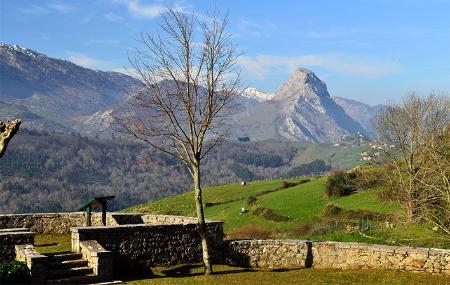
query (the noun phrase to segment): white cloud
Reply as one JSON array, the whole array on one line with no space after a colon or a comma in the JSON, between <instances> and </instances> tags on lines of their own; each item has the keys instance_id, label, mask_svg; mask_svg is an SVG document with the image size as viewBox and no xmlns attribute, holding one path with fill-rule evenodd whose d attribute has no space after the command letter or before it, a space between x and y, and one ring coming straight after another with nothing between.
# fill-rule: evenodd
<instances>
[{"instance_id":1,"label":"white cloud","mask_svg":"<svg viewBox=\"0 0 450 285\"><path fill-rule=\"evenodd\" d=\"M47 7L52 10L64 13L67 12L74 10L74 7L66 4L58 3L50 3L52 4L47 4Z\"/></svg>"},{"instance_id":2,"label":"white cloud","mask_svg":"<svg viewBox=\"0 0 450 285\"><path fill-rule=\"evenodd\" d=\"M145 5L141 4L138 0L133 0L135 1L128 1L127 5L130 12L136 16L153 18L164 12L165 8L165 7L159 4L149 5Z\"/></svg>"},{"instance_id":3,"label":"white cloud","mask_svg":"<svg viewBox=\"0 0 450 285\"><path fill-rule=\"evenodd\" d=\"M248 36L256 38L260 38L268 35L268 33L276 29L276 26L272 23L268 21L256 22L254 22L246 20L240 20L237 25L238 31L238 33L234 35L237 36Z\"/></svg>"},{"instance_id":4,"label":"white cloud","mask_svg":"<svg viewBox=\"0 0 450 285\"><path fill-rule=\"evenodd\" d=\"M89 23L95 18L95 14L93 13L91 13L85 16L81 19L80 23L84 25Z\"/></svg>"},{"instance_id":5,"label":"white cloud","mask_svg":"<svg viewBox=\"0 0 450 285\"><path fill-rule=\"evenodd\" d=\"M239 58L239 63L243 68L251 77L262 80L267 78L272 74L283 72L291 73L297 68L303 66L320 67L337 74L342 74L366 77L381 77L399 72L402 66L396 61L388 61L379 59L339 54L326 54L324 55L281 56L262 55L254 56L243 56Z\"/></svg>"},{"instance_id":6,"label":"white cloud","mask_svg":"<svg viewBox=\"0 0 450 285\"><path fill-rule=\"evenodd\" d=\"M136 78L140 78L140 76L135 69L131 68L121 67L123 68L113 68L111 71L117 72L131 76Z\"/></svg>"},{"instance_id":7,"label":"white cloud","mask_svg":"<svg viewBox=\"0 0 450 285\"><path fill-rule=\"evenodd\" d=\"M75 10L75 7L70 5L54 2L52 3L44 4L32 4L28 6L21 7L19 10L23 13L30 14L46 14L54 12L61 13L66 13Z\"/></svg>"},{"instance_id":8,"label":"white cloud","mask_svg":"<svg viewBox=\"0 0 450 285\"><path fill-rule=\"evenodd\" d=\"M167 10L166 6L160 3L150 4L144 4L139 0L114 0L114 2L126 5L128 10L133 16L143 18L154 18ZM176 10L181 11L185 11L187 7L185 7L180 4L174 4L173 7Z\"/></svg>"},{"instance_id":9,"label":"white cloud","mask_svg":"<svg viewBox=\"0 0 450 285\"><path fill-rule=\"evenodd\" d=\"M73 63L81 66L87 68L97 70L108 71L119 72L130 76L137 77L137 74L133 68L121 67L114 62L101 60L82 53L67 51L68 55L67 60Z\"/></svg>"},{"instance_id":10,"label":"white cloud","mask_svg":"<svg viewBox=\"0 0 450 285\"><path fill-rule=\"evenodd\" d=\"M109 21L112 22L120 22L124 21L124 18L121 16L114 13L108 13L104 15L104 18Z\"/></svg>"},{"instance_id":11,"label":"white cloud","mask_svg":"<svg viewBox=\"0 0 450 285\"><path fill-rule=\"evenodd\" d=\"M354 28L338 28L334 27L329 29L321 30L312 30L302 31L301 33L297 33L297 36L301 36L309 38L317 39L338 38L344 37L351 36L358 33L362 33L363 31L362 29Z\"/></svg>"},{"instance_id":12,"label":"white cloud","mask_svg":"<svg viewBox=\"0 0 450 285\"><path fill-rule=\"evenodd\" d=\"M82 53L71 52L67 52L69 53L68 60L76 64L87 68L96 69L102 69L106 66L109 65L107 62L100 60L94 58Z\"/></svg>"}]
</instances>

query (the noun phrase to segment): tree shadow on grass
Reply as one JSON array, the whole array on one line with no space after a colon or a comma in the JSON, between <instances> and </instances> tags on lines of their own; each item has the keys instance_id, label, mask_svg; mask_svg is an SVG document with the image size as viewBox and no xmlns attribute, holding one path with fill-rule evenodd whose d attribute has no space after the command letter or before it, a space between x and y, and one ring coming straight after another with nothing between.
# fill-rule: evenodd
<instances>
[{"instance_id":1,"label":"tree shadow on grass","mask_svg":"<svg viewBox=\"0 0 450 285\"><path fill-rule=\"evenodd\" d=\"M187 264L185 265L181 265L175 266L165 269L161 268L149 269L148 267L146 271L135 272L132 274L127 274L127 276L121 276L121 280L126 281L130 281L146 279L174 278L182 278L200 276L204 276L203 269L203 264ZM226 269L224 270L220 269L212 274L212 276L217 276L221 275L242 273L249 272L254 272L258 270L256 270L247 268L235 267L235 269Z\"/></svg>"},{"instance_id":2,"label":"tree shadow on grass","mask_svg":"<svg viewBox=\"0 0 450 285\"><path fill-rule=\"evenodd\" d=\"M35 247L44 247L55 246L59 245L58 243L54 242L50 243L46 243L36 244Z\"/></svg>"}]
</instances>

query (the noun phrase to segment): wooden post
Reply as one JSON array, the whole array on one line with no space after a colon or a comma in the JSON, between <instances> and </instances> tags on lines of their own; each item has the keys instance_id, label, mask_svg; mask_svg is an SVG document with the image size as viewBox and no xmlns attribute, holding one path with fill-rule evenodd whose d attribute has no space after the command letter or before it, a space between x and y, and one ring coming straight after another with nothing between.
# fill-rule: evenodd
<instances>
[{"instance_id":1,"label":"wooden post","mask_svg":"<svg viewBox=\"0 0 450 285\"><path fill-rule=\"evenodd\" d=\"M103 201L101 202L102 210L102 222L105 227L106 225L106 221L107 223L106 219L107 203L107 201Z\"/></svg>"},{"instance_id":2,"label":"wooden post","mask_svg":"<svg viewBox=\"0 0 450 285\"><path fill-rule=\"evenodd\" d=\"M92 208L90 204L87 209L87 226L91 226L91 216Z\"/></svg>"}]
</instances>

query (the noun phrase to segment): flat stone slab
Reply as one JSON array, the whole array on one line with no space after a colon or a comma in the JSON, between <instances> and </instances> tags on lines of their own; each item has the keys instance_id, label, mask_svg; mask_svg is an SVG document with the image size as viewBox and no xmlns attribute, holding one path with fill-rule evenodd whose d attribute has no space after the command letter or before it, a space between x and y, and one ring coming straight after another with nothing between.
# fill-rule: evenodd
<instances>
[{"instance_id":1,"label":"flat stone slab","mask_svg":"<svg viewBox=\"0 0 450 285\"><path fill-rule=\"evenodd\" d=\"M29 229L27 228L2 228L4 229L0 229L0 233L9 232L29 232Z\"/></svg>"}]
</instances>

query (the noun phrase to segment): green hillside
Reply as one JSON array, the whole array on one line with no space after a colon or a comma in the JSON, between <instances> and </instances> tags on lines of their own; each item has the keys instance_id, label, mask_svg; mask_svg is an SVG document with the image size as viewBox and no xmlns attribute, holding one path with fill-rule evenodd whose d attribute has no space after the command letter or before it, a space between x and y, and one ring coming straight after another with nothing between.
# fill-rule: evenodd
<instances>
[{"instance_id":1,"label":"green hillside","mask_svg":"<svg viewBox=\"0 0 450 285\"><path fill-rule=\"evenodd\" d=\"M224 231L228 238L292 238L321 240L354 241L400 245L440 247L450 248L450 240L443 234L433 231L430 225L424 224L408 224L404 222L403 212L399 206L392 202L382 201L377 194L379 189L361 190L349 196L327 199L324 192L327 176L318 178L304 178L281 180L256 181L243 186L239 184L231 184L206 188L204 192L205 214L208 219L220 220L224 222ZM128 208L125 212L143 212L195 216L194 196L192 192L187 192L180 195L173 196ZM243 207L247 209L246 213L240 213ZM333 209L339 209L337 214Z\"/></svg>"}]
</instances>

